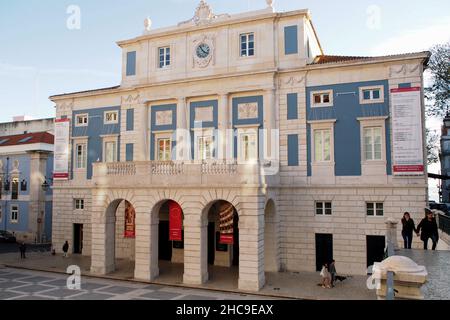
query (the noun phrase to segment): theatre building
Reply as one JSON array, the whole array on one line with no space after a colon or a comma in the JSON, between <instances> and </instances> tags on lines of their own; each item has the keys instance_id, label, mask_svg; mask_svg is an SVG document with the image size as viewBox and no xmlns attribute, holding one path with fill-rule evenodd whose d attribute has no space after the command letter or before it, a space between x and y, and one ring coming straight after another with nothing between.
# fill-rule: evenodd
<instances>
[{"instance_id":1,"label":"theatre building","mask_svg":"<svg viewBox=\"0 0 450 320\"><path fill-rule=\"evenodd\" d=\"M192 18L173 27L152 30L150 20L146 20L144 34L118 43L122 51L122 82L116 87L51 96L56 105L53 242L58 251L68 239L72 253L91 257L91 273L108 274L118 269L123 261L133 264L135 279L152 280L175 268L184 284L203 284L229 272L235 278L236 288L257 291L265 285L265 272L315 271L326 261L334 259L342 272L350 274L366 274L367 267L384 256L387 218L399 219L408 210L416 220L421 217L427 200L424 136L423 74L429 57L427 52L378 57L333 56L324 54L308 10L277 13L270 4L266 9L233 15L215 14L205 1L201 1ZM343 45L351 39L342 36Z\"/></svg>"}]
</instances>

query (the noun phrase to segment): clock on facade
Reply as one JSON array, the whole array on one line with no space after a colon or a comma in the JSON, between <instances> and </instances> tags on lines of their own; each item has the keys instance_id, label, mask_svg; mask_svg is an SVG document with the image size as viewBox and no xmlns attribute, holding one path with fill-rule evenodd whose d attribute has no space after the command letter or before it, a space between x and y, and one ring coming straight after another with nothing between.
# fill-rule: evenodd
<instances>
[{"instance_id":1,"label":"clock on facade","mask_svg":"<svg viewBox=\"0 0 450 320\"><path fill-rule=\"evenodd\" d=\"M205 43L202 43L197 46L196 53L199 58L203 59L207 58L210 54L211 53L211 49L209 45Z\"/></svg>"}]
</instances>

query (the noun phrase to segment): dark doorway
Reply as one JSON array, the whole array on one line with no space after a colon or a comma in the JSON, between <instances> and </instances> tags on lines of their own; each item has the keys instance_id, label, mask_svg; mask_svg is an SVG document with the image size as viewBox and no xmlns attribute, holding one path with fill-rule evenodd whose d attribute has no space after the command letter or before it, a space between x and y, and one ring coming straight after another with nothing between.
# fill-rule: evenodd
<instances>
[{"instance_id":1,"label":"dark doorway","mask_svg":"<svg viewBox=\"0 0 450 320\"><path fill-rule=\"evenodd\" d=\"M208 227L208 264L210 265L214 265L215 259L215 245L216 241L215 222L209 222Z\"/></svg>"},{"instance_id":2,"label":"dark doorway","mask_svg":"<svg viewBox=\"0 0 450 320\"><path fill-rule=\"evenodd\" d=\"M371 266L376 262L380 262L384 260L385 250L385 237L383 236L367 236L366 240L367 246L367 267Z\"/></svg>"},{"instance_id":3,"label":"dark doorway","mask_svg":"<svg viewBox=\"0 0 450 320\"><path fill-rule=\"evenodd\" d=\"M83 246L83 224L74 224L74 229L73 248L73 253L76 254L82 254Z\"/></svg>"},{"instance_id":4,"label":"dark doorway","mask_svg":"<svg viewBox=\"0 0 450 320\"><path fill-rule=\"evenodd\" d=\"M234 235L233 254L233 266L239 266L239 225L238 223L239 221L237 213L235 211L234 218Z\"/></svg>"},{"instance_id":5,"label":"dark doorway","mask_svg":"<svg viewBox=\"0 0 450 320\"><path fill-rule=\"evenodd\" d=\"M333 238L332 234L316 234L315 236L316 250L316 271L321 271L322 267L324 263L329 263L332 261L333 257Z\"/></svg>"},{"instance_id":6,"label":"dark doorway","mask_svg":"<svg viewBox=\"0 0 450 320\"><path fill-rule=\"evenodd\" d=\"M172 260L172 241L169 241L170 236L169 235L169 221L160 221L159 224L159 260L170 261Z\"/></svg>"}]
</instances>

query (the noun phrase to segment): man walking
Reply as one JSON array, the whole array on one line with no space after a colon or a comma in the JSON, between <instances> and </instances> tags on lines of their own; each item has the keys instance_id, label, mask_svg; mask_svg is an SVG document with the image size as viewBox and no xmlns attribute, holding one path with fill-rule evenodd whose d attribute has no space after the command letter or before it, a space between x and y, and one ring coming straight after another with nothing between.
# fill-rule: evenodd
<instances>
[{"instance_id":1,"label":"man walking","mask_svg":"<svg viewBox=\"0 0 450 320\"><path fill-rule=\"evenodd\" d=\"M417 236L421 231L421 239L424 244L424 250L428 250L428 240L431 239L432 241L432 250L436 250L436 248L439 238L438 228L436 220L433 213L430 209L426 208L425 211L426 216L420 223L417 227Z\"/></svg>"},{"instance_id":2,"label":"man walking","mask_svg":"<svg viewBox=\"0 0 450 320\"><path fill-rule=\"evenodd\" d=\"M63 257L67 258L68 256L69 245L68 241L66 241L63 246L62 251L63 249Z\"/></svg>"},{"instance_id":3,"label":"man walking","mask_svg":"<svg viewBox=\"0 0 450 320\"><path fill-rule=\"evenodd\" d=\"M336 270L335 264L335 260L332 260L329 267L329 271L331 275L331 287L334 287L335 285L337 271Z\"/></svg>"},{"instance_id":4,"label":"man walking","mask_svg":"<svg viewBox=\"0 0 450 320\"><path fill-rule=\"evenodd\" d=\"M26 250L26 244L23 242L22 242L19 247L20 252L21 256L21 259L26 259L26 254L25 256Z\"/></svg>"}]
</instances>

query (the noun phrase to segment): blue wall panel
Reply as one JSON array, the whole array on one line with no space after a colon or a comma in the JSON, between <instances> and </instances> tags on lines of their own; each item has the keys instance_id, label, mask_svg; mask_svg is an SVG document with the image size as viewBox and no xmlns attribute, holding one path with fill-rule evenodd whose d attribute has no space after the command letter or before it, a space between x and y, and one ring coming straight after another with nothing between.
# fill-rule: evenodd
<instances>
[{"instance_id":1,"label":"blue wall panel","mask_svg":"<svg viewBox=\"0 0 450 320\"><path fill-rule=\"evenodd\" d=\"M285 43L285 54L288 55L293 54L297 54L298 52L298 26L294 25L296 26L289 26L285 27L284 31Z\"/></svg>"},{"instance_id":2,"label":"blue wall panel","mask_svg":"<svg viewBox=\"0 0 450 320\"><path fill-rule=\"evenodd\" d=\"M127 109L126 118L126 130L129 131L133 131L134 129L134 109Z\"/></svg>"},{"instance_id":3,"label":"blue wall panel","mask_svg":"<svg viewBox=\"0 0 450 320\"><path fill-rule=\"evenodd\" d=\"M126 161L129 162L134 161L134 144L126 144Z\"/></svg>"},{"instance_id":4,"label":"blue wall panel","mask_svg":"<svg viewBox=\"0 0 450 320\"><path fill-rule=\"evenodd\" d=\"M296 93L292 93L287 95L287 119L290 120L294 120L298 119L298 94Z\"/></svg>"},{"instance_id":5,"label":"blue wall panel","mask_svg":"<svg viewBox=\"0 0 450 320\"><path fill-rule=\"evenodd\" d=\"M155 134L152 132L162 131L176 131L177 127L177 104L169 104L165 105L157 105L151 106L151 128L152 134L151 132L150 139L150 160L156 160L155 149L156 142L155 139ZM172 124L168 125L156 125L156 113L160 111L167 111L172 110ZM172 147L175 148L176 139L172 138L173 144L172 142Z\"/></svg>"},{"instance_id":6,"label":"blue wall panel","mask_svg":"<svg viewBox=\"0 0 450 320\"><path fill-rule=\"evenodd\" d=\"M126 76L132 76L136 75L136 62L137 60L136 51L132 51L134 52L128 52L127 55Z\"/></svg>"},{"instance_id":7,"label":"blue wall panel","mask_svg":"<svg viewBox=\"0 0 450 320\"><path fill-rule=\"evenodd\" d=\"M298 166L299 164L299 158L298 153L299 155L299 142L298 135L288 135L288 166Z\"/></svg>"}]
</instances>

